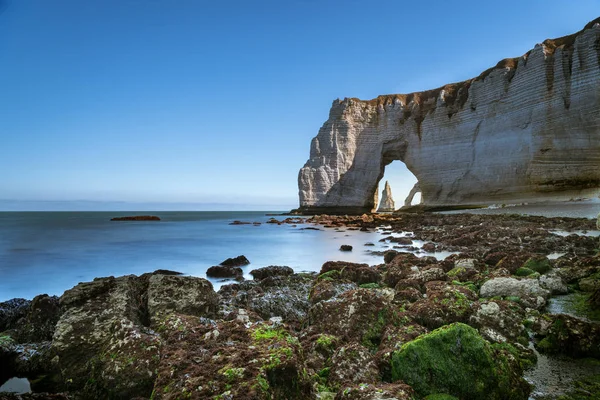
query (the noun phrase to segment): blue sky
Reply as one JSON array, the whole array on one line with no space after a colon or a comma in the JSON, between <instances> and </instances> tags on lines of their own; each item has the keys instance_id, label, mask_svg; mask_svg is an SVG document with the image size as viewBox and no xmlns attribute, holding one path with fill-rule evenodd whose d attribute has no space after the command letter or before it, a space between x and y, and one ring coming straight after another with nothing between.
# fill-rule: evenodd
<instances>
[{"instance_id":1,"label":"blue sky","mask_svg":"<svg viewBox=\"0 0 600 400\"><path fill-rule=\"evenodd\" d=\"M575 2L530 0L517 3L470 1L317 1L89 0L0 0L0 125L0 201L0 209L53 207L58 202L86 200L92 209L97 202L151 203L165 209L183 204L216 209L215 203L242 204L250 208L283 209L297 206L297 173L308 157L310 141L327 117L332 100L347 97L372 98L384 93L403 93L427 89L474 77L503 58L521 55L543 39L573 33L600 14L600 1L580 0ZM386 173L398 202L404 197L402 166L393 163Z\"/></svg>"}]
</instances>

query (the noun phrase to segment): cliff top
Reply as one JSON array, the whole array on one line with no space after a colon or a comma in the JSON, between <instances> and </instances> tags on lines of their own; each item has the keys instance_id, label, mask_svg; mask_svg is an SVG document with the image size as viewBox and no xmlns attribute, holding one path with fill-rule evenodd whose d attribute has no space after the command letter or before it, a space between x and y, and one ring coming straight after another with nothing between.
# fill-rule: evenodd
<instances>
[{"instance_id":1,"label":"cliff top","mask_svg":"<svg viewBox=\"0 0 600 400\"><path fill-rule=\"evenodd\" d=\"M390 105L398 101L405 105L409 104L413 101L422 107L426 105L428 109L435 107L436 102L443 90L444 92L444 100L448 105L462 107L468 98L468 90L472 83L478 81L482 81L495 70L502 69L516 69L519 61L522 58L526 61L532 50L530 50L520 57L511 58L507 58L500 61L494 66L482 72L479 76L460 82L453 83L442 86L435 89L405 94L395 94L381 95L373 99L367 100L363 100L356 98L352 98L346 99L357 101L372 106L381 106ZM547 39L542 42L546 55L552 55L558 49L572 49L577 38L580 35L585 31L592 28L596 23L600 23L600 16L585 25L583 29L573 34L553 39Z\"/></svg>"}]
</instances>

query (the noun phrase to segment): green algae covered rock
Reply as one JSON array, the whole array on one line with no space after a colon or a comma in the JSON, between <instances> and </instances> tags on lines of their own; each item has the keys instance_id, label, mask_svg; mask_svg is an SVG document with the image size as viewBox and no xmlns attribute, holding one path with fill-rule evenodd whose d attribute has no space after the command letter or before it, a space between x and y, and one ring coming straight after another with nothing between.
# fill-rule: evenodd
<instances>
[{"instance_id":1,"label":"green algae covered rock","mask_svg":"<svg viewBox=\"0 0 600 400\"><path fill-rule=\"evenodd\" d=\"M421 396L448 394L466 400L492 400L497 399L508 400L527 399L531 388L524 380L517 360L507 350L492 345L483 339L475 329L461 323L454 323L440 328L403 345L400 349L392 354L392 377L394 381L401 380L408 384Z\"/></svg>"},{"instance_id":2,"label":"green algae covered rock","mask_svg":"<svg viewBox=\"0 0 600 400\"><path fill-rule=\"evenodd\" d=\"M551 268L551 264L548 258L543 256L535 256L530 258L523 264L522 268L525 268L541 274L548 272Z\"/></svg>"}]
</instances>

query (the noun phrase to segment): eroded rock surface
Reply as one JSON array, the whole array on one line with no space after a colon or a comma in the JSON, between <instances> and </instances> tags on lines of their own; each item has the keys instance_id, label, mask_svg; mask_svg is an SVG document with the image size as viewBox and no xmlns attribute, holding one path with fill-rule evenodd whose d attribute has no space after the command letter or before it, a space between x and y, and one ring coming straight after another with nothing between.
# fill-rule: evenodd
<instances>
[{"instance_id":1,"label":"eroded rock surface","mask_svg":"<svg viewBox=\"0 0 600 400\"><path fill-rule=\"evenodd\" d=\"M378 209L378 212L391 212L395 211L395 203L392 196L391 188L388 181L386 181L384 189L382 193L382 197L381 202Z\"/></svg>"},{"instance_id":2,"label":"eroded rock surface","mask_svg":"<svg viewBox=\"0 0 600 400\"><path fill-rule=\"evenodd\" d=\"M375 210L378 181L383 177L385 165L400 159L418 179L424 205L482 204L531 201L546 198L596 197L600 190L600 120L596 117L600 105L600 25L596 19L578 33L557 39L546 40L522 56L503 60L476 78L423 92L381 96L367 101L351 98L334 101L327 120L311 143L310 158L298 174L300 210L306 213L360 213Z\"/></svg>"}]
</instances>

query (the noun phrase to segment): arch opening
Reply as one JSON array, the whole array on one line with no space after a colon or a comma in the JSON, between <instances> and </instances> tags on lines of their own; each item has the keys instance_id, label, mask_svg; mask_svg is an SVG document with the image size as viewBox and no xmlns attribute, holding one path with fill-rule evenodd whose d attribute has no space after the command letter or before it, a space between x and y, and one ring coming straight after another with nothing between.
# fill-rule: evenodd
<instances>
[{"instance_id":1,"label":"arch opening","mask_svg":"<svg viewBox=\"0 0 600 400\"><path fill-rule=\"evenodd\" d=\"M407 205L414 205L422 203L422 196L416 176L409 170L404 162L400 160L393 160L392 162L384 166L384 171L378 183L376 195L376 208L377 212L391 212ZM386 184L389 192L390 188L393 201L393 208L390 208L389 193L386 196Z\"/></svg>"}]
</instances>

